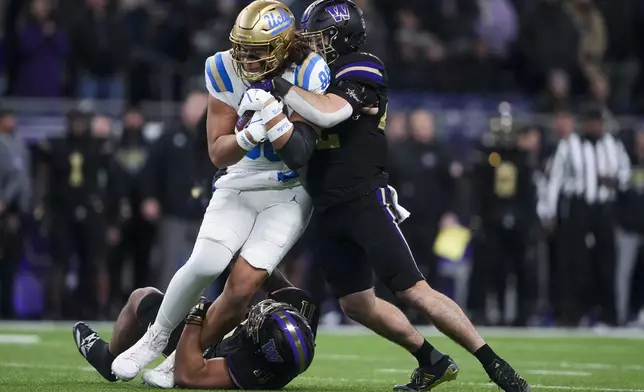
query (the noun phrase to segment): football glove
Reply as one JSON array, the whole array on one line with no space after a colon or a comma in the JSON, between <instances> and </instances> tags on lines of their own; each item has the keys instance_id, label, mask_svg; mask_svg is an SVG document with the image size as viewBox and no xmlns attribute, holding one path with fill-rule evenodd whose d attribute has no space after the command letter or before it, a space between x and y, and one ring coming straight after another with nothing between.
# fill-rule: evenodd
<instances>
[{"instance_id":1,"label":"football glove","mask_svg":"<svg viewBox=\"0 0 644 392\"><path fill-rule=\"evenodd\" d=\"M264 107L266 102L274 97L268 92L255 88L251 88L246 91L242 97L240 101L237 113L241 116L248 111L261 111Z\"/></svg>"}]
</instances>

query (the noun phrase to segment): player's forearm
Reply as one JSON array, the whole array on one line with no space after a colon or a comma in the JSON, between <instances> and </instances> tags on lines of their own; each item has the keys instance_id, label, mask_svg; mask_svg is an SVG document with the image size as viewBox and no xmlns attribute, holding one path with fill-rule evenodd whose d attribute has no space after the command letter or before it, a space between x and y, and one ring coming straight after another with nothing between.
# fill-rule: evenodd
<instances>
[{"instance_id":1,"label":"player's forearm","mask_svg":"<svg viewBox=\"0 0 644 392\"><path fill-rule=\"evenodd\" d=\"M276 95L280 96L285 103L305 119L310 122L323 128L329 128L349 118L353 112L352 106L345 99L333 94L319 94L313 93L293 85L281 78L275 78L275 85Z\"/></svg>"},{"instance_id":2,"label":"player's forearm","mask_svg":"<svg viewBox=\"0 0 644 392\"><path fill-rule=\"evenodd\" d=\"M188 388L199 388L198 382L201 374L206 368L200 341L202 328L201 326L187 324L184 329L180 339L176 350L175 367L175 381L179 387Z\"/></svg>"},{"instance_id":3,"label":"player's forearm","mask_svg":"<svg viewBox=\"0 0 644 392\"><path fill-rule=\"evenodd\" d=\"M214 165L219 168L227 167L237 163L246 155L247 151L239 146L236 135L230 134L232 135L224 135L217 138L213 143L209 144L209 155Z\"/></svg>"}]
</instances>

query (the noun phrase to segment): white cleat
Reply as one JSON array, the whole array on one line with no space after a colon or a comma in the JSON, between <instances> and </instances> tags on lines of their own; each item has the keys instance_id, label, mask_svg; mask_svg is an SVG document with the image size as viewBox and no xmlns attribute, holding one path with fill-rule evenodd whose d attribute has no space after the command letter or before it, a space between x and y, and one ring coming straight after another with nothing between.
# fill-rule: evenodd
<instances>
[{"instance_id":1,"label":"white cleat","mask_svg":"<svg viewBox=\"0 0 644 392\"><path fill-rule=\"evenodd\" d=\"M142 370L146 366L159 357L167 345L169 338L169 333L164 331L159 330L153 326L150 326L144 336L135 344L116 358L112 364L111 368L113 373L123 381L129 381L135 378Z\"/></svg>"},{"instance_id":2,"label":"white cleat","mask_svg":"<svg viewBox=\"0 0 644 392\"><path fill-rule=\"evenodd\" d=\"M171 389L175 387L174 377L175 351L165 359L166 360L154 369L145 371L142 376L143 381L146 385L162 389Z\"/></svg>"}]
</instances>

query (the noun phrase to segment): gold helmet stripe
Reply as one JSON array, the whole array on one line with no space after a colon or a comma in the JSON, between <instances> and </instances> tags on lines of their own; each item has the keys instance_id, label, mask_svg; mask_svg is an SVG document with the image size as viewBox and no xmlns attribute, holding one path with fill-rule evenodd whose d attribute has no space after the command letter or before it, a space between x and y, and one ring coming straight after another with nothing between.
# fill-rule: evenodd
<instances>
[{"instance_id":1,"label":"gold helmet stripe","mask_svg":"<svg viewBox=\"0 0 644 392\"><path fill-rule=\"evenodd\" d=\"M303 62L301 65L296 68L295 77L296 85L308 91L309 81L311 77L311 74L316 65L321 59L321 57L315 53L312 52Z\"/></svg>"},{"instance_id":2,"label":"gold helmet stripe","mask_svg":"<svg viewBox=\"0 0 644 392\"><path fill-rule=\"evenodd\" d=\"M227 71L223 62L222 53L218 53L214 56L210 57L207 61L207 74L216 92L232 92L233 90L232 83Z\"/></svg>"}]
</instances>

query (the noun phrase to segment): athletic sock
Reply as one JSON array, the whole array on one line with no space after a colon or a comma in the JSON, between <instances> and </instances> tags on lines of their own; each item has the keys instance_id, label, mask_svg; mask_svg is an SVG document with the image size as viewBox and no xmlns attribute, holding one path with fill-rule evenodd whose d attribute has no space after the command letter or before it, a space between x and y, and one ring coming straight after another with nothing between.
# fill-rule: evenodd
<instances>
[{"instance_id":1,"label":"athletic sock","mask_svg":"<svg viewBox=\"0 0 644 392\"><path fill-rule=\"evenodd\" d=\"M446 356L434 347L425 339L420 348L412 354L417 360L420 367L427 366L433 366Z\"/></svg>"},{"instance_id":2,"label":"athletic sock","mask_svg":"<svg viewBox=\"0 0 644 392\"><path fill-rule=\"evenodd\" d=\"M116 357L109 351L109 345L106 341L99 337L93 344L87 353L86 359L105 379L112 382L117 380L116 376L112 375L111 366Z\"/></svg>"},{"instance_id":3,"label":"athletic sock","mask_svg":"<svg viewBox=\"0 0 644 392\"><path fill-rule=\"evenodd\" d=\"M501 359L491 348L488 344L486 344L479 349L473 354L479 361L483 366L485 368L489 367L496 359L501 360Z\"/></svg>"}]
</instances>

